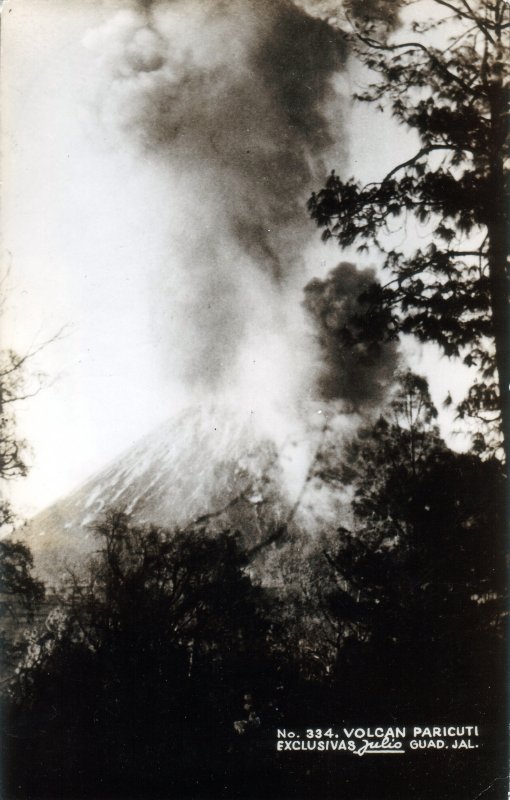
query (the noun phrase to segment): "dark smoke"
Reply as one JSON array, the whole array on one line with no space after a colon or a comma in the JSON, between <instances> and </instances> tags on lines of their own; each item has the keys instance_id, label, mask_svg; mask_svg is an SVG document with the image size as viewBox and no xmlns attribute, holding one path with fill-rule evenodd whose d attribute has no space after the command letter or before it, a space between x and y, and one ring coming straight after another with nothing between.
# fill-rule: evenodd
<instances>
[{"instance_id":1,"label":"dark smoke","mask_svg":"<svg viewBox=\"0 0 510 800\"><path fill-rule=\"evenodd\" d=\"M331 271L325 280L314 279L305 288L304 305L313 320L322 357L318 381L319 391L323 399L342 399L354 410L363 410L381 402L392 382L398 362L398 350L396 341L389 340L391 320L389 314L376 305L370 298L377 294L378 285L373 269L358 270L354 264L343 262Z\"/></svg>"},{"instance_id":2,"label":"dark smoke","mask_svg":"<svg viewBox=\"0 0 510 800\"><path fill-rule=\"evenodd\" d=\"M258 262L259 267L280 279L288 272L304 238L308 236L302 202L317 176L324 173L323 156L334 142L323 110L332 93L330 78L343 65L346 52L343 36L320 19L315 19L285 0L175 0L140 3L138 24L133 25L132 35L123 39L124 49L115 68L114 88L119 102L113 111L146 152L160 154L175 168L206 170L213 186L204 185L189 222L198 230L210 228L210 195L223 213L222 226L227 226L238 243Z\"/></svg>"}]
</instances>

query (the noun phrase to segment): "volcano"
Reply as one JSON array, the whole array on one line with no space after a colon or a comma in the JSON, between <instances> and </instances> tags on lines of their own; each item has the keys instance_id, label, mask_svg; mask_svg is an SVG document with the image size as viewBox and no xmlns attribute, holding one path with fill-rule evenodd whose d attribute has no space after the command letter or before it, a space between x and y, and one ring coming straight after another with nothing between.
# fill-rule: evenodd
<instances>
[{"instance_id":1,"label":"volcano","mask_svg":"<svg viewBox=\"0 0 510 800\"><path fill-rule=\"evenodd\" d=\"M210 535L225 529L239 531L246 549L254 553L267 547L283 546L285 539L302 540L303 552L307 549L306 543L319 529L337 522L344 506L341 491L332 492L313 479L311 469L316 443L310 433L287 437L277 444L270 438L262 436L258 426L228 409L202 405L187 410L159 427L74 491L38 514L27 523L23 535L33 552L36 569L46 580L56 581L68 565L75 567L96 549L94 526L109 510L123 511L137 524L153 524L171 529L206 531Z\"/></svg>"}]
</instances>

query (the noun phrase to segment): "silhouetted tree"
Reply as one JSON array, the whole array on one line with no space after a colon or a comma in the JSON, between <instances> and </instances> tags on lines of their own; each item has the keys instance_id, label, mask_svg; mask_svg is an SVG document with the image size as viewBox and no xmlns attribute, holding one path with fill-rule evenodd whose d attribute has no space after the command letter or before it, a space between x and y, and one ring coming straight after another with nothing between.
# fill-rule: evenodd
<instances>
[{"instance_id":1,"label":"silhouetted tree","mask_svg":"<svg viewBox=\"0 0 510 800\"><path fill-rule=\"evenodd\" d=\"M494 459L484 462L474 455L453 453L441 442L433 422L435 416L424 380L407 373L401 391L390 406L394 416L380 419L373 427L360 433L347 454L344 475L354 488L352 529L340 529L336 552L327 553L334 588L324 592L324 608L332 628L338 632L338 655L335 671L342 685L364 684L367 703L387 712L447 714L468 709L488 718L501 706L504 681L499 665L505 660L503 642L506 599L504 563L504 478L500 463Z\"/></svg>"},{"instance_id":2,"label":"silhouetted tree","mask_svg":"<svg viewBox=\"0 0 510 800\"><path fill-rule=\"evenodd\" d=\"M63 333L63 328L51 338L21 354L12 349L4 349L0 351L0 481L10 481L26 476L28 472L28 444L19 434L15 411L17 404L34 396L40 391L45 376L41 372L26 367L46 346L58 340ZM0 529L11 532L16 520L16 516L4 491L0 500Z\"/></svg>"},{"instance_id":3,"label":"silhouetted tree","mask_svg":"<svg viewBox=\"0 0 510 800\"><path fill-rule=\"evenodd\" d=\"M33 619L34 613L43 600L45 593L44 584L33 575L33 558L29 549L25 544L8 539L0 540L0 648L3 667L3 671L12 667L21 656L24 646L22 636L25 629Z\"/></svg>"},{"instance_id":4,"label":"silhouetted tree","mask_svg":"<svg viewBox=\"0 0 510 800\"><path fill-rule=\"evenodd\" d=\"M112 512L96 528L100 548L87 573L70 575L59 605L47 619L43 633L36 635L11 687L13 706L10 732L15 732L11 765L12 785L22 785L22 794L37 788L38 795L53 796L59 785L70 795L96 794L100 785L105 797L117 792L143 792L146 797L161 790L188 793L208 779L211 784L224 779L213 773L222 768L227 753L234 752L236 741L259 727L261 709L268 709L277 679L269 651L270 626L267 595L253 584L245 569L247 562L235 533L223 532L211 538L192 531L181 533L151 526L131 525L125 514ZM23 772L23 763L45 765L28 775Z\"/></svg>"},{"instance_id":5,"label":"silhouetted tree","mask_svg":"<svg viewBox=\"0 0 510 800\"><path fill-rule=\"evenodd\" d=\"M25 361L11 350L1 354L0 369L0 480L5 481L25 476L27 472L26 453L26 443L17 434L15 417L13 411L13 403L25 396L23 366ZM11 525L13 521L13 512L10 504L4 495L0 503L0 527Z\"/></svg>"}]
</instances>

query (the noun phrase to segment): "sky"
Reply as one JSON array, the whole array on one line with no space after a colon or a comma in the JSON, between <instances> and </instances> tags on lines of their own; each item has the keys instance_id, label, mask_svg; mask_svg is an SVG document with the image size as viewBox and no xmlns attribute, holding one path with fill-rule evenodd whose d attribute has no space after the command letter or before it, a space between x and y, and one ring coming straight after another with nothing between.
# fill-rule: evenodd
<instances>
[{"instance_id":1,"label":"sky","mask_svg":"<svg viewBox=\"0 0 510 800\"><path fill-rule=\"evenodd\" d=\"M309 380L317 361L301 303L303 286L347 259L334 244L324 245L304 209L304 200L333 166L368 181L382 176L387 165L413 151L413 139L367 106L352 106L348 97L364 78L317 21L312 25L282 4L232 0L227 14L221 2L190 0L154 3L147 25L148 3L46 0L4 3L2 15L2 267L4 295L1 344L23 354L52 339L31 361L32 374L44 373L41 391L16 406L18 429L31 447L30 474L11 489L16 511L28 517L70 491L165 419L211 392L227 392L236 407L280 427L298 401L310 396ZM449 391L459 400L468 384L468 375L431 348L404 343L415 369L428 374L434 398L439 404ZM298 45L305 56L301 84L285 71ZM452 418L442 414L443 432L452 431ZM361 267L373 266L373 259L365 257ZM307 112L296 118L296 106Z\"/></svg>"}]
</instances>

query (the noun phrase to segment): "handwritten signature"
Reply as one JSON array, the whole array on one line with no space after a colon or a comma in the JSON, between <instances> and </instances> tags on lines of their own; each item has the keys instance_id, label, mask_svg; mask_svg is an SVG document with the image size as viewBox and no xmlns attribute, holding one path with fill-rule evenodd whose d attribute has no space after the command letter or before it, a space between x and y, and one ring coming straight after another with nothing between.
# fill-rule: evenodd
<instances>
[{"instance_id":1,"label":"handwritten signature","mask_svg":"<svg viewBox=\"0 0 510 800\"><path fill-rule=\"evenodd\" d=\"M401 741L397 741L387 736L383 737L385 738L376 741L365 739L354 752L354 754L360 756L381 754L402 754L406 751L403 750L403 744Z\"/></svg>"}]
</instances>

